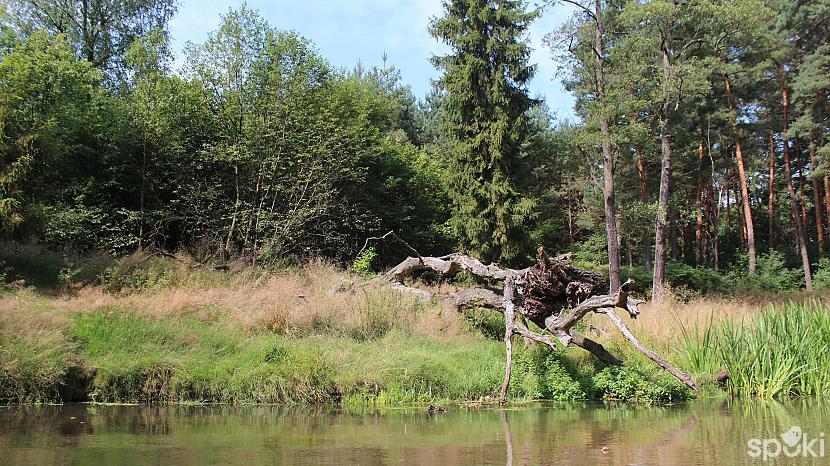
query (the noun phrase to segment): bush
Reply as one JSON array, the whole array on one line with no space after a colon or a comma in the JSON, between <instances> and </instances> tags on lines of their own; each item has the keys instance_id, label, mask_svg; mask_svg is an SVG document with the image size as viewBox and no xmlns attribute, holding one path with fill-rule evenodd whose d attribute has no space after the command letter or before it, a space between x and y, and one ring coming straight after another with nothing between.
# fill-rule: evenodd
<instances>
[{"instance_id":1,"label":"bush","mask_svg":"<svg viewBox=\"0 0 830 466\"><path fill-rule=\"evenodd\" d=\"M830 259L826 258L821 258L812 276L812 284L815 289L826 289L830 288Z\"/></svg>"},{"instance_id":2,"label":"bush","mask_svg":"<svg viewBox=\"0 0 830 466\"><path fill-rule=\"evenodd\" d=\"M350 270L357 273L368 273L372 271L374 263L377 257L377 253L373 247L368 247L361 252L353 262Z\"/></svg>"},{"instance_id":3,"label":"bush","mask_svg":"<svg viewBox=\"0 0 830 466\"><path fill-rule=\"evenodd\" d=\"M605 368L595 375L591 381L596 396L601 398L630 401L665 402L684 400L690 396L687 387L671 376L662 372L650 377L634 367L626 366L614 366Z\"/></svg>"},{"instance_id":4,"label":"bush","mask_svg":"<svg viewBox=\"0 0 830 466\"><path fill-rule=\"evenodd\" d=\"M751 275L748 271L748 258L746 254L741 255L727 277L735 289L742 290L752 290L778 292L793 291L799 289L803 283L803 272L787 268L784 254L778 251L771 251L767 254L757 255L757 272Z\"/></svg>"},{"instance_id":5,"label":"bush","mask_svg":"<svg viewBox=\"0 0 830 466\"><path fill-rule=\"evenodd\" d=\"M63 253L51 250L44 246L36 243L17 243L11 242L0 244L0 264L5 263L0 269L0 275L5 274L5 281L22 280L28 285L53 290L68 289L77 284L85 285L98 283L99 277L107 267L115 261L112 257L103 253L83 256L73 253Z\"/></svg>"},{"instance_id":6,"label":"bush","mask_svg":"<svg viewBox=\"0 0 830 466\"><path fill-rule=\"evenodd\" d=\"M563 355L546 346L536 345L535 346L519 348L514 354L513 369L510 392L514 396L519 398L542 399L557 401L571 401L587 398L580 385L565 369L561 361Z\"/></svg>"},{"instance_id":7,"label":"bush","mask_svg":"<svg viewBox=\"0 0 830 466\"><path fill-rule=\"evenodd\" d=\"M711 269L702 267L692 267L681 262L669 261L666 265L666 276L668 281L673 288L687 288L703 294L725 290L727 287L727 281L724 276Z\"/></svg>"}]
</instances>

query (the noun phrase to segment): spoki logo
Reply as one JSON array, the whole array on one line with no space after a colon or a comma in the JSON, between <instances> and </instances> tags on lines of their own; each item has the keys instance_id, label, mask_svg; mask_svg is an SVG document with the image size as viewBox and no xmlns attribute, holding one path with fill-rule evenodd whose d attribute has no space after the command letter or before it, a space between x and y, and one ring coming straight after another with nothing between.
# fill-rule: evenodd
<instances>
[{"instance_id":1,"label":"spoki logo","mask_svg":"<svg viewBox=\"0 0 830 466\"><path fill-rule=\"evenodd\" d=\"M792 426L786 431L780 434L780 440L776 438L761 439L755 438L748 440L747 445L747 453L750 457L757 458L761 458L764 462L771 458L776 458L782 455L790 458L801 457L808 458L810 457L815 458L824 457L825 453L824 436L824 432L820 432L817 437L810 437L807 433L803 432L800 426Z\"/></svg>"}]
</instances>

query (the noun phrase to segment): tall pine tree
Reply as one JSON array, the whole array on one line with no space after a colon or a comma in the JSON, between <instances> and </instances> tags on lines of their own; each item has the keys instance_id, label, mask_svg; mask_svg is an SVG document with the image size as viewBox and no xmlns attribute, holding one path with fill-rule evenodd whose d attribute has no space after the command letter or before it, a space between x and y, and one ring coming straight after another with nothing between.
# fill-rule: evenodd
<instances>
[{"instance_id":1,"label":"tall pine tree","mask_svg":"<svg viewBox=\"0 0 830 466\"><path fill-rule=\"evenodd\" d=\"M517 186L521 145L526 138L528 123L527 111L534 101L528 97L526 85L536 70L527 64L530 52L526 42L527 28L538 12L527 12L523 1L511 0L445 0L444 4L445 16L433 20L430 29L431 34L451 47L451 54L434 58L433 63L444 73L439 83L446 92L444 128L453 141L449 156L450 186L454 209L453 224L464 248L483 259L509 262L516 259L523 250L527 236L522 223L532 214L533 202L523 196Z\"/></svg>"}]
</instances>

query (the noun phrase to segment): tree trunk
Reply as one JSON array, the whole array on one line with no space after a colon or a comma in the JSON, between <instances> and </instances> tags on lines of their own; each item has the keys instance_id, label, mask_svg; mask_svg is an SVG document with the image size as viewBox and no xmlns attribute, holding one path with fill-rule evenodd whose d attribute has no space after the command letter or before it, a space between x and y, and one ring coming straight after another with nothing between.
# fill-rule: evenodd
<instances>
[{"instance_id":1,"label":"tree trunk","mask_svg":"<svg viewBox=\"0 0 830 466\"><path fill-rule=\"evenodd\" d=\"M747 230L746 230L744 217L741 215L737 215L738 225L740 237L742 248L747 249ZM735 193L736 199L736 207L741 205L741 213L743 206L743 198L741 195L741 191L737 185L736 181Z\"/></svg>"},{"instance_id":2,"label":"tree trunk","mask_svg":"<svg viewBox=\"0 0 830 466\"><path fill-rule=\"evenodd\" d=\"M605 109L600 104L600 128L602 136L603 169L604 185L604 206L607 236L607 247L609 259L609 278L610 292L617 290L620 285L620 277L619 273L620 261L619 243L616 222L616 206L613 173L613 158L609 125L607 117L604 113ZM602 105L604 101L604 84L605 79L603 57L603 40L604 28L601 4L601 0L595 0L595 19L596 23L595 40L595 55L597 66L596 70L597 92L598 99Z\"/></svg>"},{"instance_id":3,"label":"tree trunk","mask_svg":"<svg viewBox=\"0 0 830 466\"><path fill-rule=\"evenodd\" d=\"M823 180L824 182L824 204L828 221L830 223L830 173L828 173L827 167L825 163ZM815 154L815 141L811 133L811 143L813 154ZM828 223L828 231L830 231L830 225Z\"/></svg>"},{"instance_id":4,"label":"tree trunk","mask_svg":"<svg viewBox=\"0 0 830 466\"><path fill-rule=\"evenodd\" d=\"M794 141L794 147L796 154L796 162L798 182L798 192L800 200L801 224L803 226L805 237L809 239L809 227L805 189L804 164L802 154L803 154L797 137Z\"/></svg>"},{"instance_id":5,"label":"tree trunk","mask_svg":"<svg viewBox=\"0 0 830 466\"><path fill-rule=\"evenodd\" d=\"M718 190L718 198L717 203L713 210L714 220L712 223L715 231L712 241L713 266L715 271L719 271L719 227L721 214L722 188ZM710 196L714 197L714 187L710 192Z\"/></svg>"},{"instance_id":6,"label":"tree trunk","mask_svg":"<svg viewBox=\"0 0 830 466\"><path fill-rule=\"evenodd\" d=\"M638 144L635 149L639 179L639 196L640 200L644 205L648 203L648 194L645 171L644 159L642 155L641 147ZM653 255L649 232L644 232L642 240L643 248L643 265L646 270L652 270L653 266L652 259Z\"/></svg>"},{"instance_id":7,"label":"tree trunk","mask_svg":"<svg viewBox=\"0 0 830 466\"><path fill-rule=\"evenodd\" d=\"M789 152L788 129L789 95L785 80L783 68L779 66L780 81L779 81L782 93L783 117L782 139L785 170L785 180L788 192L791 202L791 214L793 218L796 235L796 240L801 254L805 277L806 290L812 291L812 280L805 231L800 220L799 207L799 201L793 186Z\"/></svg>"},{"instance_id":8,"label":"tree trunk","mask_svg":"<svg viewBox=\"0 0 830 466\"><path fill-rule=\"evenodd\" d=\"M669 104L668 85L671 75L669 52L669 32L667 31L661 42L662 67L663 79L663 91L662 113L660 123L661 153L661 168L655 238L655 259L652 292L654 301L663 298L665 282L666 242L666 231L669 203L669 195L671 172L671 149L669 125Z\"/></svg>"},{"instance_id":9,"label":"tree trunk","mask_svg":"<svg viewBox=\"0 0 830 466\"><path fill-rule=\"evenodd\" d=\"M696 212L695 245L695 266L701 266L703 262L703 192L704 194L703 186L702 163L704 156L704 146L701 134L701 140L699 146L698 186L696 192L695 206Z\"/></svg>"},{"instance_id":10,"label":"tree trunk","mask_svg":"<svg viewBox=\"0 0 830 466\"><path fill-rule=\"evenodd\" d=\"M753 274L756 272L756 254L754 228L749 197L748 186L741 144L737 126L737 115L735 112L735 106L731 91L731 82L728 74L724 73L726 92L729 111L733 113L731 120L731 127L733 138L735 145L735 149L744 217L744 221L746 229L747 246L749 257L749 272Z\"/></svg>"},{"instance_id":11,"label":"tree trunk","mask_svg":"<svg viewBox=\"0 0 830 466\"><path fill-rule=\"evenodd\" d=\"M817 236L819 247L819 257L824 257L825 246L824 237L824 217L822 195L822 189L818 177L812 176L812 184L814 199L814 205L816 222ZM817 166L817 161L815 144L811 135L809 143L809 154L811 170L811 174L816 172Z\"/></svg>"},{"instance_id":12,"label":"tree trunk","mask_svg":"<svg viewBox=\"0 0 830 466\"><path fill-rule=\"evenodd\" d=\"M512 361L512 335L517 334L528 340L545 344L556 351L560 345L568 346L573 344L590 352L601 361L610 365L624 364L598 343L577 332L573 327L591 312L608 316L626 338L641 352L696 392L698 388L690 376L680 371L641 343L625 325L616 313L616 307L625 310L632 319L641 314L638 307L643 302L629 296L634 282L630 278L614 293L603 295L594 294L604 283L604 276L595 272L578 269L567 264L563 255L554 259L547 258L543 248L539 247L537 264L522 270L502 269L495 264L485 265L478 260L460 253L437 257L410 257L370 283L387 283L395 290L412 293L426 301L435 298L429 291L405 286L403 282L416 271L431 269L448 278L462 271L488 280L501 280L504 284L502 297L487 288L473 288L458 292L444 299L444 304L459 311L469 308L480 307L501 310L505 318L505 349L506 359L504 380L500 392L500 404L505 401L511 377ZM550 334L538 333L529 329L523 319L530 320ZM520 295L520 308L516 304L516 294Z\"/></svg>"},{"instance_id":13,"label":"tree trunk","mask_svg":"<svg viewBox=\"0 0 830 466\"><path fill-rule=\"evenodd\" d=\"M775 166L776 156L774 135L771 131L769 139L769 196L768 203L769 225L769 248L770 250L774 249L775 240L774 239L774 209L775 187Z\"/></svg>"},{"instance_id":14,"label":"tree trunk","mask_svg":"<svg viewBox=\"0 0 830 466\"><path fill-rule=\"evenodd\" d=\"M231 245L236 224L239 211L240 203L239 175L238 170L238 165L234 165L235 189L235 196L234 209L226 240L225 247L226 252L230 255L231 249Z\"/></svg>"},{"instance_id":15,"label":"tree trunk","mask_svg":"<svg viewBox=\"0 0 830 466\"><path fill-rule=\"evenodd\" d=\"M732 228L731 214L730 203L731 205L730 192L731 190L728 178L725 184L726 198L725 210L727 226L726 230L727 234L731 232Z\"/></svg>"}]
</instances>

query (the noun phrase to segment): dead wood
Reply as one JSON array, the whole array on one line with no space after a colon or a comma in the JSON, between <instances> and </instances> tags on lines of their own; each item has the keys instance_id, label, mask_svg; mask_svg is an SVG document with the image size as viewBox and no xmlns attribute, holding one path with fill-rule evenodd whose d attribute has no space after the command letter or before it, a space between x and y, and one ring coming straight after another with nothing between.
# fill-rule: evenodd
<instances>
[{"instance_id":1,"label":"dead wood","mask_svg":"<svg viewBox=\"0 0 830 466\"><path fill-rule=\"evenodd\" d=\"M568 255L549 259L540 247L537 262L534 266L519 270L501 267L492 263L488 265L463 253L455 253L439 257L409 257L376 280L403 292L412 293L424 300L434 299L432 292L408 286L404 283L418 272L431 269L448 279L463 271L480 278L504 282L501 296L489 288L479 287L466 289L442 298L446 305L459 311L474 307L496 309L505 314L505 338L506 354L505 377L500 394L500 402L504 402L509 385L512 366L512 334L556 348L558 343L565 346L573 344L586 350L605 363L611 365L623 365L622 361L609 352L599 343L575 331L573 327L590 312L606 315L629 341L640 351L693 390L698 391L691 377L679 370L641 343L630 331L616 313L617 308L624 310L634 319L641 313L637 306L643 302L629 295L635 281L628 279L615 293L597 294L601 290L606 290L606 281L601 274L576 268L566 263ZM524 317L549 333L539 333L531 330L524 324Z\"/></svg>"}]
</instances>

